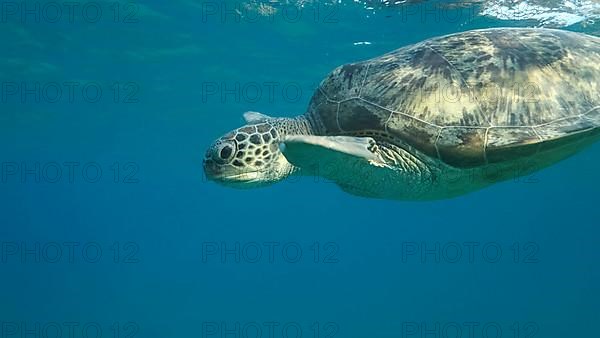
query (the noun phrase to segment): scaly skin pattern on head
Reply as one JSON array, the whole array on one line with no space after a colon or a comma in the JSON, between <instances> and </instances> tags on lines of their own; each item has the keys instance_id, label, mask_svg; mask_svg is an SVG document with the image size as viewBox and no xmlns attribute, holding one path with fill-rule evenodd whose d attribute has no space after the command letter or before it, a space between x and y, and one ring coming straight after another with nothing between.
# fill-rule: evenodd
<instances>
[{"instance_id":1,"label":"scaly skin pattern on head","mask_svg":"<svg viewBox=\"0 0 600 338\"><path fill-rule=\"evenodd\" d=\"M313 129L308 120L303 116L292 118L270 118L260 122L248 124L232 131L221 137L209 148L204 158L204 171L208 178L219 183L240 188L249 188L271 184L281 180L293 173L297 169L288 162L281 152L280 145L285 135L307 135L313 133Z\"/></svg>"}]
</instances>

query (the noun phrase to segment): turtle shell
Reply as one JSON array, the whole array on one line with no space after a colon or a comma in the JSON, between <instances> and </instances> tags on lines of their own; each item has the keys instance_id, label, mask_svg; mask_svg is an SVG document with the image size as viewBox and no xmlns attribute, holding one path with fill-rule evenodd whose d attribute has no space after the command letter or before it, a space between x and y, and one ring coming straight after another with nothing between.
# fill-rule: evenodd
<instances>
[{"instance_id":1,"label":"turtle shell","mask_svg":"<svg viewBox=\"0 0 600 338\"><path fill-rule=\"evenodd\" d=\"M435 38L402 48L374 59L338 67L323 80L310 103L307 115L317 131L325 135L358 135L390 140L397 145L412 147L427 155L459 168L475 167L529 156L595 135L600 124L600 38L572 32L548 29L497 28L471 31Z\"/></svg>"}]
</instances>

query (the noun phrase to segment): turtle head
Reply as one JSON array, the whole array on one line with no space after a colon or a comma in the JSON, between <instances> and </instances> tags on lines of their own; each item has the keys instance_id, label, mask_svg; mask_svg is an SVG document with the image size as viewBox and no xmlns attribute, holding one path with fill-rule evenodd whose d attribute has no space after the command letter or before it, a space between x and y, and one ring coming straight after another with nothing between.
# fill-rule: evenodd
<instances>
[{"instance_id":1,"label":"turtle head","mask_svg":"<svg viewBox=\"0 0 600 338\"><path fill-rule=\"evenodd\" d=\"M293 171L293 167L285 158L280 150L280 135L274 122L275 118L257 123L252 123L234 130L219 138L209 147L204 158L204 170L207 178L225 185L241 188L248 188L272 184L286 177Z\"/></svg>"}]
</instances>

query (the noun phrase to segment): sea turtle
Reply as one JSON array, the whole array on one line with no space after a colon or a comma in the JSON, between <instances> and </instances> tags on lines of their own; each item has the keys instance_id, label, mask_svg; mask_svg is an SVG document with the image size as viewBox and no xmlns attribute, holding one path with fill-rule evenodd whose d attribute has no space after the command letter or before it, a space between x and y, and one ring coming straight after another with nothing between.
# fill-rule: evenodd
<instances>
[{"instance_id":1,"label":"sea turtle","mask_svg":"<svg viewBox=\"0 0 600 338\"><path fill-rule=\"evenodd\" d=\"M399 200L425 200L449 198L480 189L496 182L529 174L574 154L600 137L600 38L573 32L550 29L522 28L494 28L463 32L430 39L366 61L344 65L333 70L322 82L312 98L306 114L293 118L274 118L255 112L245 113L246 125L219 138L206 153L203 167L208 178L227 185L249 187L273 183L293 174L318 175L336 183L344 190L355 195Z\"/></svg>"}]
</instances>

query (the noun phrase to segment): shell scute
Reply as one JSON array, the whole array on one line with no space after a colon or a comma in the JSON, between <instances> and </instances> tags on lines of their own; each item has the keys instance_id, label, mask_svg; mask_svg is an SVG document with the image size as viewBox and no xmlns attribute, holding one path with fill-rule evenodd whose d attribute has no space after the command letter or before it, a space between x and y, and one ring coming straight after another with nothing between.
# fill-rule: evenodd
<instances>
[{"instance_id":1,"label":"shell scute","mask_svg":"<svg viewBox=\"0 0 600 338\"><path fill-rule=\"evenodd\" d=\"M420 151L432 157L437 158L438 156L435 144L441 128L424 122L403 114L395 113L391 115L387 124L387 129L390 134L397 135L397 137L403 140L408 144L413 146Z\"/></svg>"},{"instance_id":2,"label":"shell scute","mask_svg":"<svg viewBox=\"0 0 600 338\"><path fill-rule=\"evenodd\" d=\"M484 151L486 128L447 127L443 129L440 133L437 143L437 147L440 155L441 160L453 166L469 168L480 166L486 163Z\"/></svg>"},{"instance_id":3,"label":"shell scute","mask_svg":"<svg viewBox=\"0 0 600 338\"><path fill-rule=\"evenodd\" d=\"M355 63L338 67L332 72L328 76L320 85L320 89L327 97L330 100L338 102L352 98L358 97L363 82L368 69L368 63Z\"/></svg>"},{"instance_id":4,"label":"shell scute","mask_svg":"<svg viewBox=\"0 0 600 338\"><path fill-rule=\"evenodd\" d=\"M339 104L328 99L326 95L321 90L317 89L309 104L308 111L308 117L315 129L325 134L335 134L340 132L337 122L337 116Z\"/></svg>"},{"instance_id":5,"label":"shell scute","mask_svg":"<svg viewBox=\"0 0 600 338\"><path fill-rule=\"evenodd\" d=\"M359 99L353 99L340 103L340 109L338 117L338 121L341 129L344 131L379 130L385 130L385 124L392 112Z\"/></svg>"},{"instance_id":6,"label":"shell scute","mask_svg":"<svg viewBox=\"0 0 600 338\"><path fill-rule=\"evenodd\" d=\"M505 127L497 128L489 128L487 136L486 155L488 163L497 163L512 159L516 157L524 157L533 155L538 151L540 138L532 128Z\"/></svg>"},{"instance_id":7,"label":"shell scute","mask_svg":"<svg viewBox=\"0 0 600 338\"><path fill-rule=\"evenodd\" d=\"M583 132L590 129L597 127L598 125L587 119L577 116L575 117L567 118L553 122L543 126L537 127L535 129L542 139L543 140L550 140L562 137L567 134L571 134Z\"/></svg>"}]
</instances>

